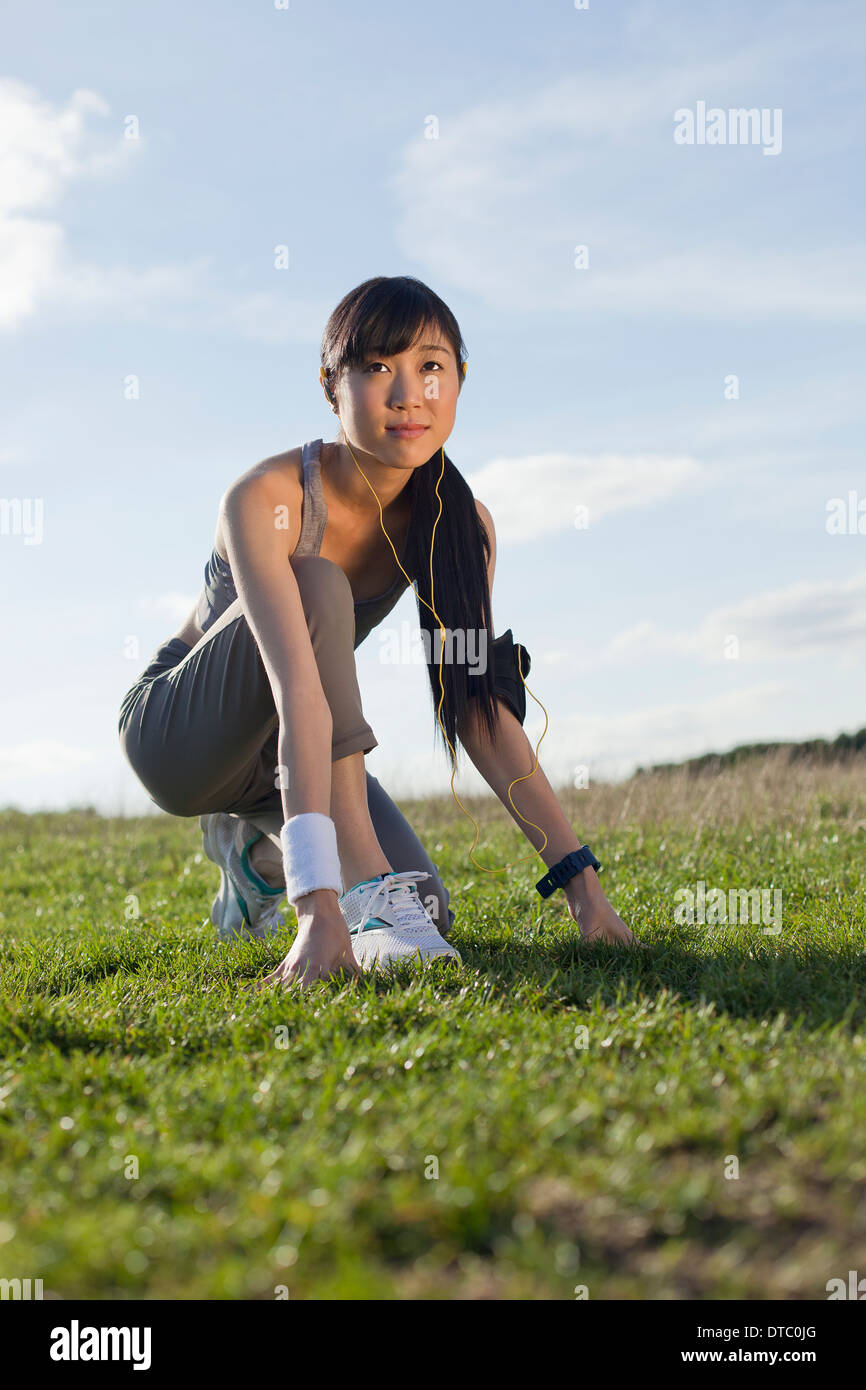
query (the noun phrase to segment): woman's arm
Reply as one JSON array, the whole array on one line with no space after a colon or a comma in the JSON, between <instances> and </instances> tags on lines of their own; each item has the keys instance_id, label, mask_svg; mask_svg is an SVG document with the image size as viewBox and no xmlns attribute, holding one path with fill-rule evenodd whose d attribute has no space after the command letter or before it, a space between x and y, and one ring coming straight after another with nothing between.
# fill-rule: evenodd
<instances>
[{"instance_id":1,"label":"woman's arm","mask_svg":"<svg viewBox=\"0 0 866 1390\"><path fill-rule=\"evenodd\" d=\"M286 550L286 532L273 521L284 501L268 474L242 479L226 492L220 507L228 558L243 613L255 638L269 680L279 718L278 751L283 817L300 834L296 844L303 846L307 812L327 817L331 835L336 831L330 816L333 717L323 690L297 580ZM346 921L339 909L339 886L313 889L290 897L298 916L298 931L288 955L263 983L308 984L343 970L354 975L360 974ZM327 839L328 828L311 816ZM329 863L327 873L335 874L335 866ZM295 864L287 865L287 880Z\"/></svg>"},{"instance_id":2,"label":"woman's arm","mask_svg":"<svg viewBox=\"0 0 866 1390\"><path fill-rule=\"evenodd\" d=\"M284 820L301 813L318 812L330 817L332 716L322 687L297 581L286 550L286 529L275 527L276 510L285 500L272 477L266 474L242 479L223 494L220 509L224 539L237 594L265 666L279 719L278 761L284 772L280 779Z\"/></svg>"}]
</instances>

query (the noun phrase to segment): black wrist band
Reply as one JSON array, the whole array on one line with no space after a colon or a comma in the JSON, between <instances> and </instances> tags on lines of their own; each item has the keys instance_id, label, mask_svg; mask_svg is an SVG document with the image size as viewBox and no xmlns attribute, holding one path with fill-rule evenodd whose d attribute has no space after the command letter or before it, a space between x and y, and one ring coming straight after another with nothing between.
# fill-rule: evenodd
<instances>
[{"instance_id":1,"label":"black wrist band","mask_svg":"<svg viewBox=\"0 0 866 1390\"><path fill-rule=\"evenodd\" d=\"M571 852L551 867L547 872L536 884L537 890L543 899L548 897L577 873L590 866L597 871L602 867L599 860L595 857L588 845L584 845L579 850Z\"/></svg>"}]
</instances>

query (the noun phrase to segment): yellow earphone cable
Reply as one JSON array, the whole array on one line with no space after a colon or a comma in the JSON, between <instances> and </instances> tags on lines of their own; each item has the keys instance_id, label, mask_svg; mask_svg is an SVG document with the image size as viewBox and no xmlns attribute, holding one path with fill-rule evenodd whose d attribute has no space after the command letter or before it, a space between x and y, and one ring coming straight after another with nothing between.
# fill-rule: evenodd
<instances>
[{"instance_id":1,"label":"yellow earphone cable","mask_svg":"<svg viewBox=\"0 0 866 1390\"><path fill-rule=\"evenodd\" d=\"M452 757L451 792L461 810L472 822L475 829L475 837L469 852L470 861L483 872L493 875L541 854L549 840L542 827L524 817L515 805L511 796L511 788L519 781L527 780L539 769L538 750L549 725L548 715L545 707L532 693L524 679L518 653L518 669L524 688L545 713L545 726L535 748L535 764L531 772L513 780L507 790L508 799L514 811L524 823L540 830L545 843L532 854L506 864L500 869L490 869L480 864L472 855L479 838L479 825L463 805L454 788L454 779L456 775L456 752L447 735L440 713L444 698L444 684L442 676L442 665L444 649L443 635L446 629L433 603L428 604L420 595L403 567L384 524L382 508L378 496L358 463L347 440L346 445L355 464L376 499L380 517L380 526L390 546L400 569L419 601L429 608L440 627L440 659L439 666L440 700L436 712L438 722ZM444 473L444 446L440 448L442 464L435 491L440 504L431 539L430 564L431 600L435 598L432 563L436 529L443 510L441 496L438 489ZM327 387L323 370L320 377ZM466 363L462 366L465 374Z\"/></svg>"}]
</instances>

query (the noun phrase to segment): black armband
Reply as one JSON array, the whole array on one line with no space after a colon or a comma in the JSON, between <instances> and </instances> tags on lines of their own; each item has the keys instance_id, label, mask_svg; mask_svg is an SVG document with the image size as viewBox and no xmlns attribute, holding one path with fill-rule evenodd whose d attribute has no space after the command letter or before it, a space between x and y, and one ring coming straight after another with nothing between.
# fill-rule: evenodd
<instances>
[{"instance_id":1,"label":"black armband","mask_svg":"<svg viewBox=\"0 0 866 1390\"><path fill-rule=\"evenodd\" d=\"M521 724L525 722L526 708L526 697L521 672L525 680L531 667L531 659L526 647L513 641L512 632L510 628L489 645L494 665L494 691L496 696L503 700ZM470 693L474 694L473 679L469 679Z\"/></svg>"}]
</instances>

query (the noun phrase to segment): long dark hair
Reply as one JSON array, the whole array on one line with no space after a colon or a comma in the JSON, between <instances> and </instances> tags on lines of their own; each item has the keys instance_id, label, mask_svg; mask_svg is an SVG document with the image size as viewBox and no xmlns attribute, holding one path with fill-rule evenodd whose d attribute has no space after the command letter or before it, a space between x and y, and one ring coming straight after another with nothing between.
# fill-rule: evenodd
<instances>
[{"instance_id":1,"label":"long dark hair","mask_svg":"<svg viewBox=\"0 0 866 1390\"><path fill-rule=\"evenodd\" d=\"M406 486L412 516L405 568L417 590L419 620L431 658L427 665L435 713L440 703L440 659L444 699L439 715L457 760L457 726L475 708L491 741L495 742L497 707L494 691L494 662L491 607L487 571L491 546L467 482L446 453L441 483L442 455L437 451L425 464L414 470ZM438 329L454 350L461 389L466 349L457 320L446 304L426 285L411 276L379 277L367 280L347 294L330 315L322 337L321 362L330 392L334 392L342 372L361 366L371 356L395 356L409 349L426 326ZM447 659L448 646L440 653L440 628L427 604L433 602L445 628L469 641L470 629L478 634L478 652L487 651L485 672L470 674L467 662ZM433 596L430 590L430 548L437 517L433 562ZM444 748L447 742L437 718L436 727Z\"/></svg>"}]
</instances>

